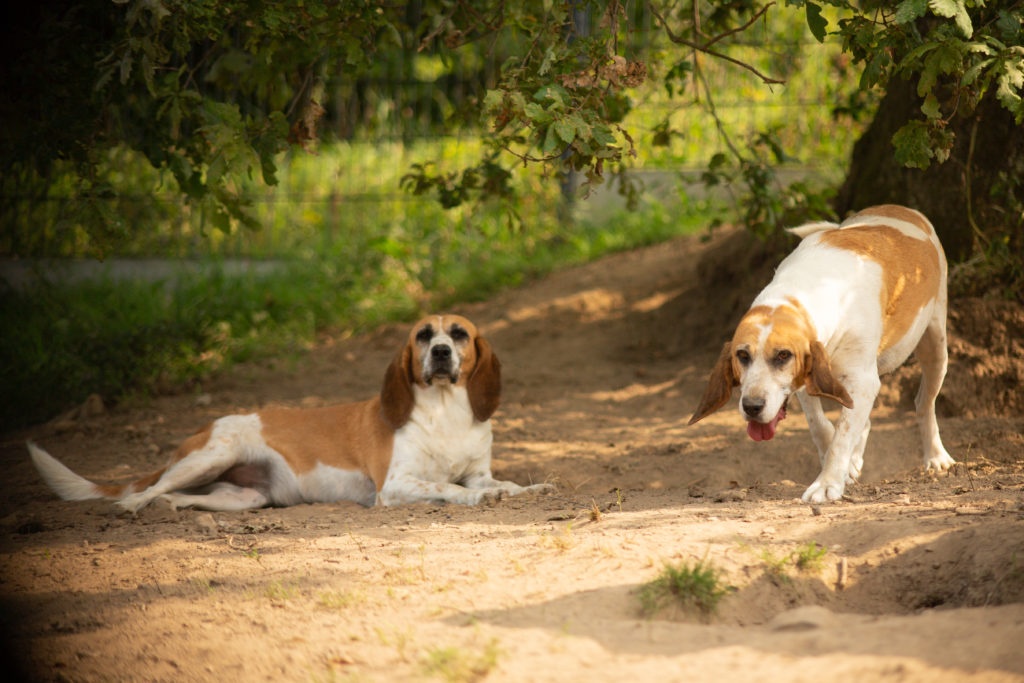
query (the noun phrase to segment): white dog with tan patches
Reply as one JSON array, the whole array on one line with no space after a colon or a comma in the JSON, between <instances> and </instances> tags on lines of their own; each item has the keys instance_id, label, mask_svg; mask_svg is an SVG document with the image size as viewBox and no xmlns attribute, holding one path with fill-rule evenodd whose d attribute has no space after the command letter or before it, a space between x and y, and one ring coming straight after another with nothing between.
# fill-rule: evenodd
<instances>
[{"instance_id":1,"label":"white dog with tan patches","mask_svg":"<svg viewBox=\"0 0 1024 683\"><path fill-rule=\"evenodd\" d=\"M175 507L191 507L219 511L347 500L368 506L433 501L473 505L528 491L550 491L550 484L527 486L493 479L491 472L492 416L499 403L501 385L500 362L472 322L460 316L440 315L425 318L414 326L405 344L387 370L380 395L366 401L312 409L268 408L253 414L222 417L183 442L167 467L128 485L99 485L80 477L33 443L28 445L33 462L49 486L65 500L110 499L133 513L160 497Z\"/></svg>"},{"instance_id":2,"label":"white dog with tan patches","mask_svg":"<svg viewBox=\"0 0 1024 683\"><path fill-rule=\"evenodd\" d=\"M689 425L724 406L734 386L740 387L739 411L748 422L748 435L756 441L770 440L784 416L790 394L797 393L821 460L821 472L803 495L803 501L816 503L842 498L847 483L855 482L861 472L870 425L870 413L881 385L880 376L899 367L913 352L922 368L922 380L915 401L926 469L944 471L956 463L941 443L934 405L946 373L948 357L946 330L947 296L947 263L932 224L919 212L898 205L882 205L863 210L841 223L813 223L789 230L803 240L779 266L771 283L758 295L725 346L709 378L705 393ZM835 425L827 419L820 398L830 398L842 405Z\"/></svg>"}]
</instances>

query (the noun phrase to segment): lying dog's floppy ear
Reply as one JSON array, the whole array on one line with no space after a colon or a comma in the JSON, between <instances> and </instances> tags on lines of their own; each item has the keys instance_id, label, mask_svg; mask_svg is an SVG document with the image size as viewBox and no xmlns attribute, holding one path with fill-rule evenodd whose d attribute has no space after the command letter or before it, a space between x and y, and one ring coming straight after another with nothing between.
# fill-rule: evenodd
<instances>
[{"instance_id":1,"label":"lying dog's floppy ear","mask_svg":"<svg viewBox=\"0 0 1024 683\"><path fill-rule=\"evenodd\" d=\"M806 390L809 395L833 399L848 409L853 409L853 400L845 388L835 377L832 373L827 353L824 347L820 342L815 340L811 344L805 383Z\"/></svg>"},{"instance_id":2,"label":"lying dog's floppy ear","mask_svg":"<svg viewBox=\"0 0 1024 683\"><path fill-rule=\"evenodd\" d=\"M381 395L382 412L385 419L392 428L397 430L409 420L413 409L414 399L412 387L413 382L411 346L406 345L402 351L392 362L388 367L385 374Z\"/></svg>"},{"instance_id":3,"label":"lying dog's floppy ear","mask_svg":"<svg viewBox=\"0 0 1024 683\"><path fill-rule=\"evenodd\" d=\"M501 368L499 360L493 352L489 343L481 335L475 339L476 363L467 382L467 388L469 399L475 418L482 422L487 421L497 409L500 400L501 388Z\"/></svg>"},{"instance_id":4,"label":"lying dog's floppy ear","mask_svg":"<svg viewBox=\"0 0 1024 683\"><path fill-rule=\"evenodd\" d=\"M708 383L699 406L687 424L692 425L720 408L727 403L731 395L732 389L738 382L733 372L732 365L731 342L726 342L719 357L708 378Z\"/></svg>"}]
</instances>

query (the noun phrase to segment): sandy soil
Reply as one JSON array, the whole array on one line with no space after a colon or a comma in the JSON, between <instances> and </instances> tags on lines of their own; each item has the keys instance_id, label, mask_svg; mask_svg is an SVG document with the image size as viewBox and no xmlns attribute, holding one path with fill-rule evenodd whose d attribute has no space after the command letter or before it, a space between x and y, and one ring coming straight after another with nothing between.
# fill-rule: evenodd
<instances>
[{"instance_id":1,"label":"sandy soil","mask_svg":"<svg viewBox=\"0 0 1024 683\"><path fill-rule=\"evenodd\" d=\"M8 672L41 681L368 681L767 680L1024 681L1024 371L1024 312L1012 305L958 300L951 315L953 360L940 407L944 442L962 465L941 476L922 474L911 402L918 376L910 366L888 380L876 408L863 477L839 503L811 508L798 499L818 470L804 419L793 411L773 442L754 444L732 407L686 428L713 359L741 311L769 276L774 259L742 234L724 232L710 242L689 238L603 260L458 310L480 323L504 362L506 394L495 420L495 473L519 482L553 481L557 494L508 499L484 508L424 505L385 509L336 504L230 513L175 511L156 504L132 518L104 502L68 503L55 500L30 467L22 441L32 437L81 473L102 480L125 479L157 468L179 441L211 418L272 403L316 405L370 396L406 332L396 326L359 338L325 338L310 352L237 368L191 393L72 414L29 431L4 435L0 450L5 475L0 514L0 576ZM729 592L710 618L670 605L651 617L641 615L638 591L668 564L702 561L716 568ZM825 551L820 565L799 569L794 559L812 543Z\"/></svg>"}]
</instances>

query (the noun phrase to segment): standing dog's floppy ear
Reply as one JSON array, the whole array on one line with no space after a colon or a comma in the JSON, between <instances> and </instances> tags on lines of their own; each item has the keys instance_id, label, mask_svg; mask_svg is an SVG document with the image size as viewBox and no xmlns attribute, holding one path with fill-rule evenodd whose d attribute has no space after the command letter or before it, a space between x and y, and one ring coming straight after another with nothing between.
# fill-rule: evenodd
<instances>
[{"instance_id":1,"label":"standing dog's floppy ear","mask_svg":"<svg viewBox=\"0 0 1024 683\"><path fill-rule=\"evenodd\" d=\"M476 357L476 362L472 372L467 382L467 389L470 403L475 418L481 422L488 421L499 405L501 390L501 368L499 360L493 352L489 343L482 336L478 336L475 341Z\"/></svg>"},{"instance_id":2,"label":"standing dog's floppy ear","mask_svg":"<svg viewBox=\"0 0 1024 683\"><path fill-rule=\"evenodd\" d=\"M414 400L413 392L412 355L411 347L407 344L403 350L392 362L388 367L385 374L381 395L381 404L383 416L390 426L396 430L403 426L409 419L413 410Z\"/></svg>"},{"instance_id":3,"label":"standing dog's floppy ear","mask_svg":"<svg viewBox=\"0 0 1024 683\"><path fill-rule=\"evenodd\" d=\"M809 395L833 399L848 409L853 409L853 400L843 385L836 379L832 373L827 353L824 347L819 341L815 340L811 344L805 384L806 391Z\"/></svg>"},{"instance_id":4,"label":"standing dog's floppy ear","mask_svg":"<svg viewBox=\"0 0 1024 683\"><path fill-rule=\"evenodd\" d=\"M732 387L739 385L734 373L732 366L731 342L726 342L718 359L709 376L708 383L699 406L689 421L688 426L693 424L719 409L730 399Z\"/></svg>"}]
</instances>

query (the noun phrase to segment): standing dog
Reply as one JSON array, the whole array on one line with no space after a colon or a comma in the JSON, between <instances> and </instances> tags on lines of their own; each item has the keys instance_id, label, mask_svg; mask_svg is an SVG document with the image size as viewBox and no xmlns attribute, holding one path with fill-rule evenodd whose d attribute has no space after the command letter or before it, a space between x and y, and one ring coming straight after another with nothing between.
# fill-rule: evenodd
<instances>
[{"instance_id":1,"label":"standing dog","mask_svg":"<svg viewBox=\"0 0 1024 683\"><path fill-rule=\"evenodd\" d=\"M932 224L919 212L893 204L863 210L841 223L813 223L789 230L803 240L779 266L772 282L758 295L738 325L731 341L725 344L691 424L719 409L729 400L733 386L740 386L739 410L748 423L748 435L756 441L770 440L786 413L788 397L795 392L806 415L811 435L819 453L822 471L803 495L803 501L817 503L841 498L846 484L859 477L870 426L870 413L881 384L879 376L898 368L913 351L922 368L922 380L915 400L926 469L945 470L956 463L941 444L934 404L947 370L947 263ZM834 426L827 418L819 397L833 399L843 406Z\"/></svg>"},{"instance_id":2,"label":"standing dog","mask_svg":"<svg viewBox=\"0 0 1024 683\"><path fill-rule=\"evenodd\" d=\"M347 500L367 505L438 501L473 505L528 491L551 490L550 484L523 487L511 482L494 480L491 473L492 415L497 408L501 391L500 362L472 322L460 316L438 315L425 318L415 325L406 343L387 369L380 395L366 401L313 409L268 408L252 414L222 417L188 439L179 448L167 467L125 486L95 484L79 476L34 444L27 445L34 463L48 485L66 500L113 499L124 509L134 512L160 497L175 507L193 507L219 511Z\"/></svg>"}]
</instances>

